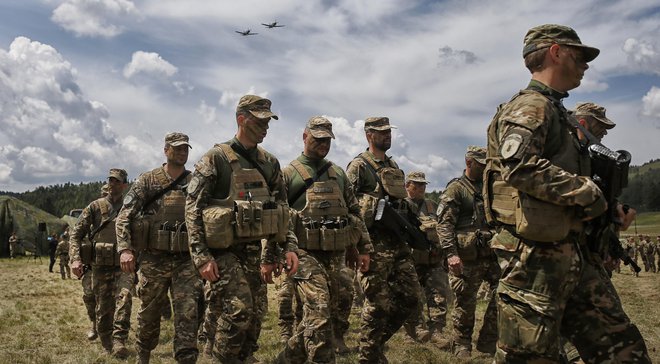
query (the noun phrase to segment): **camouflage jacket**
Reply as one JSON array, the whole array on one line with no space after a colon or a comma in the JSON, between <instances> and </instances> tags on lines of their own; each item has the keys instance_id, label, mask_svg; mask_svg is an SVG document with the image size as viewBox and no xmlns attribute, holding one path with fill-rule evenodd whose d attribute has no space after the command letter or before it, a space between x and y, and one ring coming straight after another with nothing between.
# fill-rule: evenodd
<instances>
[{"instance_id":1,"label":"camouflage jacket","mask_svg":"<svg viewBox=\"0 0 660 364\"><path fill-rule=\"evenodd\" d=\"M210 199L225 199L229 194L232 171L229 161L220 148L214 147L207 152L195 166L192 178L188 186L188 195L186 203L186 222L192 259L195 266L200 268L209 261L214 259L206 243L202 215L203 208L207 207ZM252 160L256 161L264 172L264 178L272 195L278 202L287 203L286 189L279 162L276 157L261 148L253 148L246 151ZM280 259L279 252L295 252L297 248L297 240L294 233L289 229L286 240L282 242L269 241L262 255L262 263L274 263ZM239 162L243 168L254 168L252 164L242 156L238 154ZM238 139L235 137L224 144L232 145L243 148ZM276 245L280 244L280 250Z\"/></svg>"},{"instance_id":2,"label":"camouflage jacket","mask_svg":"<svg viewBox=\"0 0 660 364\"><path fill-rule=\"evenodd\" d=\"M118 199L115 203L110 199L110 195L97 199L84 208L79 218L74 227L69 240L69 254L71 262L81 261L80 250L82 244L82 240L101 224L102 220L102 215L100 205L104 199L105 200L110 203L111 208L108 214L113 215L115 211L119 211L122 206L122 199Z\"/></svg>"},{"instance_id":3,"label":"camouflage jacket","mask_svg":"<svg viewBox=\"0 0 660 364\"><path fill-rule=\"evenodd\" d=\"M340 188L343 192L343 197L349 211L351 222L357 225L362 232L361 240L357 243L357 248L360 254L367 254L373 252L373 250L367 229L359 213L360 209L351 185L345 172L338 166L333 163L332 167L337 175L337 182ZM303 178L290 164L283 169L284 178L287 188L288 194L295 193L305 187ZM317 171L328 162L326 159L316 160L301 154L297 159L308 171L312 176L316 176ZM307 201L305 192L295 201L291 201L291 208L300 211L305 207ZM317 181L327 181L329 177L326 171Z\"/></svg>"},{"instance_id":4,"label":"camouflage jacket","mask_svg":"<svg viewBox=\"0 0 660 364\"><path fill-rule=\"evenodd\" d=\"M59 242L57 246L55 255L58 256L63 256L68 257L69 253L69 245L68 241L64 240L63 240Z\"/></svg>"},{"instance_id":5,"label":"camouflage jacket","mask_svg":"<svg viewBox=\"0 0 660 364\"><path fill-rule=\"evenodd\" d=\"M412 207L414 211L413 211L416 215L421 217L426 216L433 217L431 218L436 218L437 214L437 205L433 200L427 199L414 200L408 197L406 199Z\"/></svg>"},{"instance_id":6,"label":"camouflage jacket","mask_svg":"<svg viewBox=\"0 0 660 364\"><path fill-rule=\"evenodd\" d=\"M375 197L383 197L378 195L378 182L377 175L373 173L364 160L358 156L351 161L348 166L346 172L347 176L353 187L356 197L360 200L366 193ZM399 169L398 164L390 157L386 156L386 160L382 161L378 160L368 149L366 153L372 157L381 167L391 167Z\"/></svg>"},{"instance_id":7,"label":"camouflage jacket","mask_svg":"<svg viewBox=\"0 0 660 364\"><path fill-rule=\"evenodd\" d=\"M153 215L162 207L164 197L171 192L169 192L160 197L148 206L144 204L163 189L163 184L159 181L166 179L170 184L175 180L166 173L164 165L142 174L138 178L132 185L124 199L123 206L116 219L117 245L118 252L127 249L132 249L130 231L130 222L140 214L147 215ZM185 191L186 186L193 176L190 174L174 188Z\"/></svg>"}]
</instances>

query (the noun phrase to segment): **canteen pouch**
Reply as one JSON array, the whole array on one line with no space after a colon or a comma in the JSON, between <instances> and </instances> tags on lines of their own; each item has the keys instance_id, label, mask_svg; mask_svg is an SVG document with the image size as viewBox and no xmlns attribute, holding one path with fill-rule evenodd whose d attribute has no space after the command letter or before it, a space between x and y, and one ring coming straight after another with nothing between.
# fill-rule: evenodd
<instances>
[{"instance_id":1,"label":"canteen pouch","mask_svg":"<svg viewBox=\"0 0 660 364\"><path fill-rule=\"evenodd\" d=\"M82 264L89 265L93 263L93 247L92 243L91 243L85 239L82 243L80 248L80 252L81 260Z\"/></svg>"},{"instance_id":2,"label":"canteen pouch","mask_svg":"<svg viewBox=\"0 0 660 364\"><path fill-rule=\"evenodd\" d=\"M218 249L224 249L230 247L234 242L234 231L232 225L232 220L234 216L234 208L215 206L208 206L202 212L202 218L204 225L205 236L207 245L209 248Z\"/></svg>"},{"instance_id":3,"label":"canteen pouch","mask_svg":"<svg viewBox=\"0 0 660 364\"><path fill-rule=\"evenodd\" d=\"M94 264L104 266L119 266L119 257L117 253L115 244L111 243L104 243L100 242L94 244Z\"/></svg>"},{"instance_id":4,"label":"canteen pouch","mask_svg":"<svg viewBox=\"0 0 660 364\"><path fill-rule=\"evenodd\" d=\"M572 215L566 207L557 205L542 201L524 193L519 193L516 199L515 219L516 233L523 238L538 242L555 242L560 241L566 238L570 232Z\"/></svg>"},{"instance_id":5,"label":"canteen pouch","mask_svg":"<svg viewBox=\"0 0 660 364\"><path fill-rule=\"evenodd\" d=\"M148 246L150 226L150 221L144 217L133 219L130 225L131 243L132 248L136 251L140 251L145 250Z\"/></svg>"},{"instance_id":6,"label":"canteen pouch","mask_svg":"<svg viewBox=\"0 0 660 364\"><path fill-rule=\"evenodd\" d=\"M474 232L470 232L466 234L461 233L457 234L457 249L459 257L464 261L471 261L477 259L477 236Z\"/></svg>"}]
</instances>

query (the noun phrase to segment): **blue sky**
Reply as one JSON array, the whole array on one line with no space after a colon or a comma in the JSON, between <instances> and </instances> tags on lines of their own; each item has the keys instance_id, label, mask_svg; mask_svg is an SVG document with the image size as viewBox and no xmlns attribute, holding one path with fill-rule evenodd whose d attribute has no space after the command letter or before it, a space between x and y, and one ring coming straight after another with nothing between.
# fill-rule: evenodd
<instances>
[{"instance_id":1,"label":"blue sky","mask_svg":"<svg viewBox=\"0 0 660 364\"><path fill-rule=\"evenodd\" d=\"M530 76L521 58L522 40L528 28L548 22L573 26L585 44L601 48L601 54L590 66L582 83L564 103L569 109L582 100L601 103L618 126L604 139L611 148L631 150L634 165L660 157L660 7L656 1L448 1L286 0L270 1L82 0L6 1L0 2L0 190L23 191L45 184L103 180L109 167L127 168L131 179L163 162L163 137L170 130L189 133L193 147L189 168L215 143L229 139L235 134L234 107L242 94L253 93L270 98L280 121L273 121L263 146L275 154L284 166L301 152L304 123L313 115L325 115L333 121L336 135L329 157L342 167L367 146L361 126L367 116L388 116L397 127L390 152L405 171L423 170L431 181L430 189L442 189L448 180L462 173L465 148L472 144L485 144L485 131L498 104L507 101L517 90L525 87ZM278 20L285 28L266 29L259 24ZM242 37L233 31L251 28L258 36Z\"/></svg>"}]
</instances>

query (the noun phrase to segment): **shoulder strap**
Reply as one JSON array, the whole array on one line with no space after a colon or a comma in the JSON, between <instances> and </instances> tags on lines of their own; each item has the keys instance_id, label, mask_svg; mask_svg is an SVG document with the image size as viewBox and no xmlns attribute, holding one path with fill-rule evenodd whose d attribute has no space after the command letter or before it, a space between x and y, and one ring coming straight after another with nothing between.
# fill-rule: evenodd
<instances>
[{"instance_id":1,"label":"shoulder strap","mask_svg":"<svg viewBox=\"0 0 660 364\"><path fill-rule=\"evenodd\" d=\"M256 161L254 161L244 148L240 147L235 144L231 144L233 145L229 146L232 150L245 159L261 174L263 178L267 181L266 174ZM257 150L258 154L260 151L258 148Z\"/></svg>"},{"instance_id":2,"label":"shoulder strap","mask_svg":"<svg viewBox=\"0 0 660 364\"><path fill-rule=\"evenodd\" d=\"M470 182L466 180L467 179L462 177L456 179L458 183L459 183L467 189L473 196L473 198L482 198L481 193L478 191L476 189Z\"/></svg>"},{"instance_id":3,"label":"shoulder strap","mask_svg":"<svg viewBox=\"0 0 660 364\"><path fill-rule=\"evenodd\" d=\"M90 232L89 237L89 241L93 241L94 236L106 226L111 221L116 217L119 211L115 210L110 216L108 216L109 206L109 202L103 199L99 206L101 211L102 217L107 216L107 218L103 219L99 225L94 230Z\"/></svg>"},{"instance_id":4,"label":"shoulder strap","mask_svg":"<svg viewBox=\"0 0 660 364\"><path fill-rule=\"evenodd\" d=\"M324 165L318 170L313 178L311 176L303 165L297 159L291 162L292 167L300 174L306 184L300 188L295 194L291 194L288 200L289 205L291 205L300 198L300 196L320 178L325 172L329 170L332 165L332 162L328 162Z\"/></svg>"},{"instance_id":5,"label":"shoulder strap","mask_svg":"<svg viewBox=\"0 0 660 364\"><path fill-rule=\"evenodd\" d=\"M164 188L162 189L148 200L145 203L142 208L142 210L145 210L147 206L148 206L157 200L165 194L173 189L192 172L188 170L184 170L184 172L178 177Z\"/></svg>"},{"instance_id":6,"label":"shoulder strap","mask_svg":"<svg viewBox=\"0 0 660 364\"><path fill-rule=\"evenodd\" d=\"M377 182L383 192L384 192L384 188L381 181L380 176L379 176L377 171L383 167L378 166L372 159L367 156L364 156L364 153L361 153L358 157L362 159L366 162L366 165L370 171L374 174Z\"/></svg>"}]
</instances>

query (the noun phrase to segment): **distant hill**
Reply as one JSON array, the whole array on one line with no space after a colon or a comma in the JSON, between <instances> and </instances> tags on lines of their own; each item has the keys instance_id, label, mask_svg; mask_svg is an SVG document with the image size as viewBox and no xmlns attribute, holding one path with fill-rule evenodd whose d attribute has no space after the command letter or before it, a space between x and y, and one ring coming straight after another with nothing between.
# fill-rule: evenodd
<instances>
[{"instance_id":1,"label":"distant hill","mask_svg":"<svg viewBox=\"0 0 660 364\"><path fill-rule=\"evenodd\" d=\"M68 183L48 186L46 187L39 187L32 191L28 191L21 193L6 192L0 191L0 195L8 195L18 198L51 214L59 217L63 216L73 209L82 208L86 206L92 201L100 197L100 190L105 182L91 182L78 184Z\"/></svg>"},{"instance_id":2,"label":"distant hill","mask_svg":"<svg viewBox=\"0 0 660 364\"><path fill-rule=\"evenodd\" d=\"M660 211L660 159L654 159L640 166L631 166L629 170L629 180L628 187L624 189L623 193L620 200L634 207L639 211Z\"/></svg>"}]
</instances>

